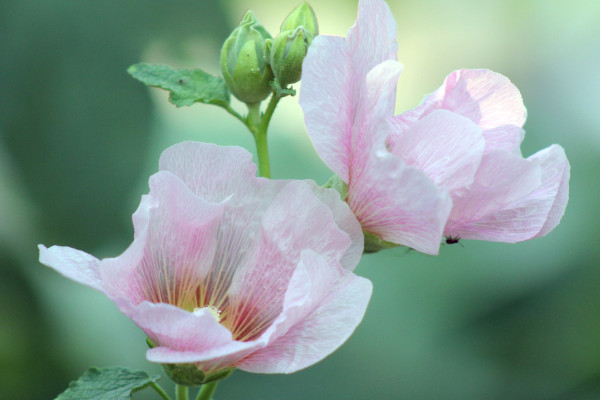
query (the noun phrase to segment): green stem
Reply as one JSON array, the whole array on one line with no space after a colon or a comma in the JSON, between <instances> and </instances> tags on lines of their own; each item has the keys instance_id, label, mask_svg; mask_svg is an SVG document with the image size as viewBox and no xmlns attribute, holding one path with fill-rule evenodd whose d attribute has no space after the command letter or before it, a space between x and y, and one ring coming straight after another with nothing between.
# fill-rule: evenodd
<instances>
[{"instance_id":1,"label":"green stem","mask_svg":"<svg viewBox=\"0 0 600 400\"><path fill-rule=\"evenodd\" d=\"M227 111L227 112L243 123L246 124L246 120L236 111L228 104L223 108Z\"/></svg>"},{"instance_id":2,"label":"green stem","mask_svg":"<svg viewBox=\"0 0 600 400\"><path fill-rule=\"evenodd\" d=\"M171 400L171 399L168 395L157 383L153 382L152 381L151 386L164 400Z\"/></svg>"},{"instance_id":3,"label":"green stem","mask_svg":"<svg viewBox=\"0 0 600 400\"><path fill-rule=\"evenodd\" d=\"M247 104L248 110L248 115L245 122L248 127L255 136L260 123L261 118L260 113L260 103L256 103L254 104Z\"/></svg>"},{"instance_id":4,"label":"green stem","mask_svg":"<svg viewBox=\"0 0 600 400\"><path fill-rule=\"evenodd\" d=\"M259 131L255 136L255 141L257 152L258 159L259 175L262 177L270 178L271 177L269 157L268 149L267 136L267 131Z\"/></svg>"},{"instance_id":5,"label":"green stem","mask_svg":"<svg viewBox=\"0 0 600 400\"><path fill-rule=\"evenodd\" d=\"M273 95L266 112L261 118L259 104L249 104L248 107L249 112L246 121L246 125L252 133L254 138L257 151L258 160L259 174L262 177L270 178L271 177L267 137L268 124L272 115L278 100L274 100L276 95Z\"/></svg>"},{"instance_id":6,"label":"green stem","mask_svg":"<svg viewBox=\"0 0 600 400\"><path fill-rule=\"evenodd\" d=\"M176 387L176 400L188 400L189 398L188 394L189 394L187 386L177 384Z\"/></svg>"},{"instance_id":7,"label":"green stem","mask_svg":"<svg viewBox=\"0 0 600 400\"><path fill-rule=\"evenodd\" d=\"M282 96L278 95L274 92L273 94L268 105L267 109L266 109L262 119L260 129L265 131L265 135L268 128L271 118L278 103Z\"/></svg>"},{"instance_id":8,"label":"green stem","mask_svg":"<svg viewBox=\"0 0 600 400\"><path fill-rule=\"evenodd\" d=\"M214 393L219 382L218 380L215 381L203 384L196 398L196 400L211 400Z\"/></svg>"}]
</instances>

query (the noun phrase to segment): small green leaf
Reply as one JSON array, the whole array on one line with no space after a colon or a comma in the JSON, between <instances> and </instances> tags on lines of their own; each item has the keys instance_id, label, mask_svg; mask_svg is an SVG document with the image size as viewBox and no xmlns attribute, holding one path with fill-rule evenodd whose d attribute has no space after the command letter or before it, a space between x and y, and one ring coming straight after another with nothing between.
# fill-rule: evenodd
<instances>
[{"instance_id":1,"label":"small green leaf","mask_svg":"<svg viewBox=\"0 0 600 400\"><path fill-rule=\"evenodd\" d=\"M163 65L142 63L132 65L128 68L127 72L136 79L149 86L161 88L170 92L169 101L177 107L189 106L197 102L217 105L223 107L228 107L230 100L230 93L222 77L213 76L199 69L191 70L179 70Z\"/></svg>"},{"instance_id":2,"label":"small green leaf","mask_svg":"<svg viewBox=\"0 0 600 400\"><path fill-rule=\"evenodd\" d=\"M134 371L121 367L112 367L101 369L91 367L76 381L71 382L68 389L57 397L56 400L130 400L132 393L142 389L155 382L159 379L159 376L150 377L145 371Z\"/></svg>"}]
</instances>

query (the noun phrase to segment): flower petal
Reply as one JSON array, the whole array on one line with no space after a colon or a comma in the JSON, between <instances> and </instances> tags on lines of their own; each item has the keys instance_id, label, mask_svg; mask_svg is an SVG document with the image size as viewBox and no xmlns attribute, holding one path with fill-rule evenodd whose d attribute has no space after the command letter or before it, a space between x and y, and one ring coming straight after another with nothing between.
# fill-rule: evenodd
<instances>
[{"instance_id":1,"label":"flower petal","mask_svg":"<svg viewBox=\"0 0 600 400\"><path fill-rule=\"evenodd\" d=\"M100 260L82 251L68 247L58 246L53 246L48 248L40 244L38 247L40 251L39 262L54 269L66 277L80 283L91 287L99 291L104 292L104 288L99 273L99 268Z\"/></svg>"},{"instance_id":2,"label":"flower petal","mask_svg":"<svg viewBox=\"0 0 600 400\"><path fill-rule=\"evenodd\" d=\"M499 236L497 240L502 241L501 237L511 234L510 229L515 230L520 223L518 218L511 221L489 221L489 216L526 196L540 184L541 174L539 167L516 155L506 152L498 151L486 155L482 161L474 182L470 187L468 191L454 198L454 206L445 230L445 236L457 236L467 239L481 239L480 235L489 234L500 228ZM489 227L484 221L492 222Z\"/></svg>"},{"instance_id":3,"label":"flower petal","mask_svg":"<svg viewBox=\"0 0 600 400\"><path fill-rule=\"evenodd\" d=\"M457 114L444 110L437 110L424 117L403 134L390 136L391 152L399 157L410 166L420 169L429 177L432 182L452 193L472 183L482 158L485 146L485 141L478 126L468 119Z\"/></svg>"},{"instance_id":4,"label":"flower petal","mask_svg":"<svg viewBox=\"0 0 600 400\"><path fill-rule=\"evenodd\" d=\"M507 242L512 243L545 235L557 225L563 215L568 199L568 184L570 168L563 149L556 144L524 160L516 156L498 152L484 158L481 170L476 178L478 185L473 187L472 192L463 199L458 200L456 210L452 214L446 230L464 238Z\"/></svg>"},{"instance_id":5,"label":"flower petal","mask_svg":"<svg viewBox=\"0 0 600 400\"><path fill-rule=\"evenodd\" d=\"M387 60L395 60L397 51L395 21L386 3L381 0L360 0L357 22L349 31L346 40L338 37L319 36L313 40L303 64L302 89L300 95L300 104L305 114L305 125L317 152L323 160L344 182L348 182L354 149L357 144L357 133L362 121L372 108L371 104L360 103L368 95L367 91L381 86L369 86L367 76L374 67ZM387 98L378 104L389 114L393 113L395 94L395 86L386 92ZM377 79L375 74L370 80Z\"/></svg>"},{"instance_id":6,"label":"flower petal","mask_svg":"<svg viewBox=\"0 0 600 400\"><path fill-rule=\"evenodd\" d=\"M319 186L313 181L306 181L311 187L315 195L332 211L335 222L339 228L349 236L352 243L343 256L340 262L343 268L351 271L355 269L359 262L362 256L364 248L364 237L361 226L356 217L349 207L345 202L341 201L339 193L333 189L327 189Z\"/></svg>"},{"instance_id":7,"label":"flower petal","mask_svg":"<svg viewBox=\"0 0 600 400\"><path fill-rule=\"evenodd\" d=\"M396 83L402 70L402 64L392 60L387 60L376 66L369 72L366 78L366 87L357 108L352 129L352 150L350 171L349 186L355 175L361 173L368 161L370 155L377 145L385 141L390 133L389 116L393 114L395 102Z\"/></svg>"},{"instance_id":8,"label":"flower petal","mask_svg":"<svg viewBox=\"0 0 600 400\"><path fill-rule=\"evenodd\" d=\"M263 217L260 234L243 263L239 266L229 290L229 302L233 320L228 321L237 340L253 340L267 328L281 311L286 288L299 260L302 250L309 249L316 251L332 263L338 263L352 242L346 233L338 228L333 217L333 212L314 195L309 185L299 181L291 181L273 201ZM290 216L290 210L295 210L294 214Z\"/></svg>"},{"instance_id":9,"label":"flower petal","mask_svg":"<svg viewBox=\"0 0 600 400\"><path fill-rule=\"evenodd\" d=\"M247 150L235 146L225 147L212 144L196 142L183 142L170 147L161 154L159 165L159 170L170 171L181 179L190 189L193 193L208 201L215 202L221 202L237 191L241 191L254 181L256 173L256 166L252 161L252 156Z\"/></svg>"},{"instance_id":10,"label":"flower petal","mask_svg":"<svg viewBox=\"0 0 600 400\"><path fill-rule=\"evenodd\" d=\"M326 261L316 253L306 250L302 255L302 260L290 282L282 314L274 324L270 333L272 341L265 348L257 351L239 363L238 368L251 372L270 373L292 373L309 366L323 359L346 341L363 318L372 290L371 282L334 266L327 265Z\"/></svg>"},{"instance_id":11,"label":"flower petal","mask_svg":"<svg viewBox=\"0 0 600 400\"><path fill-rule=\"evenodd\" d=\"M348 181L351 150L351 133L354 111L352 102L354 85L351 67L348 63L348 47L343 38L319 35L313 40L303 63L302 84L299 101L304 113L304 118L307 131L310 136L316 151L327 166L343 180Z\"/></svg>"},{"instance_id":12,"label":"flower petal","mask_svg":"<svg viewBox=\"0 0 600 400\"><path fill-rule=\"evenodd\" d=\"M552 202L545 224L535 237L539 237L544 236L556 227L564 214L569 197L570 166L563 148L557 144L540 151L527 159L541 166L542 170L542 184L538 189L534 191L530 197L529 202L536 202L540 204Z\"/></svg>"},{"instance_id":13,"label":"flower petal","mask_svg":"<svg viewBox=\"0 0 600 400\"><path fill-rule=\"evenodd\" d=\"M510 152L517 155L522 156L520 146L524 138L525 132L522 128L514 125L505 125L486 130L482 133L485 139L486 145L485 153L501 150Z\"/></svg>"},{"instance_id":14,"label":"flower petal","mask_svg":"<svg viewBox=\"0 0 600 400\"><path fill-rule=\"evenodd\" d=\"M516 158L505 163L504 167L510 167L515 170L504 178L504 184L494 188L492 194L483 200L485 204L485 214L475 216L471 222L456 223L461 217L454 219L452 215L447 228L464 238L513 243L545 235L560 222L568 200L568 186L570 167L562 147L553 145L520 162ZM462 204L463 209L475 210L481 214L483 207L476 208L474 205ZM506 189L512 179L511 190ZM478 193L480 200L484 196ZM527 164L526 170L521 166ZM497 196L503 196L498 201ZM537 183L532 180L537 178Z\"/></svg>"},{"instance_id":15,"label":"flower petal","mask_svg":"<svg viewBox=\"0 0 600 400\"><path fill-rule=\"evenodd\" d=\"M522 127L526 119L526 112L520 92L504 75L488 70L483 69L475 70L463 69L453 72L447 76L442 86L435 92L426 98L422 105L418 107L425 114L437 109L441 108L458 113L470 119L485 130L505 125L513 125Z\"/></svg>"},{"instance_id":16,"label":"flower petal","mask_svg":"<svg viewBox=\"0 0 600 400\"><path fill-rule=\"evenodd\" d=\"M123 298L113 299L120 309L140 327L157 346L147 351L148 361L160 363L186 363L203 362L202 369L206 371L216 370L223 366L229 366L234 362L244 357L250 349L258 347L256 343L245 343L233 341L230 331L218 322L208 311L202 310L195 313L191 313L169 304L156 304L145 302L135 305Z\"/></svg>"},{"instance_id":17,"label":"flower petal","mask_svg":"<svg viewBox=\"0 0 600 400\"><path fill-rule=\"evenodd\" d=\"M136 213L140 219L142 214L147 214L148 223L145 230L139 233L130 247L120 257L102 260L102 277L110 294L114 297L125 296L139 303L144 300L156 303L164 302L190 309L195 307L195 298L199 283L204 281L209 272L216 248L217 230L225 205L209 203L195 196L178 177L169 172L161 171L150 178L151 191ZM149 201L154 205L148 208Z\"/></svg>"},{"instance_id":18,"label":"flower petal","mask_svg":"<svg viewBox=\"0 0 600 400\"><path fill-rule=\"evenodd\" d=\"M349 29L346 41L347 41L352 59L353 77L363 80L372 68L381 63L387 60L395 60L398 50L396 39L397 29L395 20L386 2L382 0L360 0L358 7L358 15L355 24ZM358 98L354 98L354 104L358 104Z\"/></svg>"},{"instance_id":19,"label":"flower petal","mask_svg":"<svg viewBox=\"0 0 600 400\"><path fill-rule=\"evenodd\" d=\"M451 198L446 191L438 187L421 171L407 165L398 157L381 148L372 155L363 173L352 182L352 189L349 193L347 202L355 213L364 230L374 233L386 241L405 245L428 254L438 254L443 230L452 206Z\"/></svg>"}]
</instances>

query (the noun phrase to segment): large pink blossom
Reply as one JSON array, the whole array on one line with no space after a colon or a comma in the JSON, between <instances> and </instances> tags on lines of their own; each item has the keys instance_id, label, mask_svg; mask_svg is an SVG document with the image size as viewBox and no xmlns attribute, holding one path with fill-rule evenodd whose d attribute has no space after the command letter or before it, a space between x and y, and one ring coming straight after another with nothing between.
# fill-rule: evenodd
<instances>
[{"instance_id":1,"label":"large pink blossom","mask_svg":"<svg viewBox=\"0 0 600 400\"><path fill-rule=\"evenodd\" d=\"M364 249L360 225L336 191L320 188L311 181L278 181L255 177L256 168L248 152L240 148L188 142L170 147L160 157L160 171L150 178L150 193L144 196L133 218L135 233L133 243L119 257L100 260L81 251L66 247L54 246L48 249L40 245L40 261L68 277L104 293L147 334L156 346L147 352L148 360L159 363L195 363L203 371L209 373L225 368L236 367L250 372L273 373L291 373L321 360L337 348L349 337L363 317L372 289L370 281L352 274Z\"/></svg>"},{"instance_id":2,"label":"large pink blossom","mask_svg":"<svg viewBox=\"0 0 600 400\"><path fill-rule=\"evenodd\" d=\"M348 203L365 230L386 241L409 246L429 254L438 254L441 237L446 236L513 242L544 235L556 226L563 214L568 197L569 166L561 146L554 145L526 159L519 153L526 113L519 92L505 77L487 70L462 70L449 75L444 85L415 109L393 118L396 83L403 66L396 61L396 24L384 0L360 0L356 24L350 29L346 38L319 36L312 43L304 63L300 103L304 112L307 130L318 153L324 161L348 186Z\"/></svg>"}]
</instances>

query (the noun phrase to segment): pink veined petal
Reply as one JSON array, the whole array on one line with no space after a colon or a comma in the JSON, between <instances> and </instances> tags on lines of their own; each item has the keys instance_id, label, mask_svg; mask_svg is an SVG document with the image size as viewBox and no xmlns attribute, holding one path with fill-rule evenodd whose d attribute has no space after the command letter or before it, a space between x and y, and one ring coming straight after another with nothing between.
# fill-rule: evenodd
<instances>
[{"instance_id":1,"label":"pink veined petal","mask_svg":"<svg viewBox=\"0 0 600 400\"><path fill-rule=\"evenodd\" d=\"M498 73L485 69L475 70L464 69L453 72L447 76L442 86L435 92L426 98L423 104L419 107L424 113L428 113L435 109L443 108L460 114L470 119L477 124L484 130L496 128L505 125L513 125L522 127L526 119L526 112L520 92L506 77Z\"/></svg>"},{"instance_id":2,"label":"pink veined petal","mask_svg":"<svg viewBox=\"0 0 600 400\"><path fill-rule=\"evenodd\" d=\"M352 59L353 76L358 80L363 81L371 69L377 65L387 60L395 60L398 50L396 39L397 29L395 20L386 2L382 0L359 0L358 15L355 24L350 28L346 39ZM361 96L362 90L354 92L355 96ZM358 104L360 97L354 97L354 104Z\"/></svg>"},{"instance_id":3,"label":"pink veined petal","mask_svg":"<svg viewBox=\"0 0 600 400\"><path fill-rule=\"evenodd\" d=\"M354 106L352 102L354 85L351 67L348 62L348 47L344 39L339 37L318 36L313 40L303 63L302 85L299 102L304 112L305 125L317 152L326 165L344 181L348 181L351 150L351 132L353 120Z\"/></svg>"},{"instance_id":4,"label":"pink veined petal","mask_svg":"<svg viewBox=\"0 0 600 400\"><path fill-rule=\"evenodd\" d=\"M273 340L263 349L259 350L240 362L237 367L249 372L270 373L277 372L292 373L307 367L323 359L344 343L353 332L362 319L372 292L372 286L370 282L338 267L337 271L330 266L320 257L315 252L303 252L302 261L290 283L282 315L276 322L271 333Z\"/></svg>"},{"instance_id":5,"label":"pink veined petal","mask_svg":"<svg viewBox=\"0 0 600 400\"><path fill-rule=\"evenodd\" d=\"M364 237L361 226L353 212L345 202L341 201L339 193L333 189L327 189L319 186L313 181L306 181L311 187L315 195L326 205L331 209L335 221L338 227L348 235L352 243L343 256L340 262L343 268L351 271L355 269L359 262L362 256L364 248Z\"/></svg>"},{"instance_id":6,"label":"pink veined petal","mask_svg":"<svg viewBox=\"0 0 600 400\"><path fill-rule=\"evenodd\" d=\"M256 167L252 160L252 156L247 150L235 146L225 147L212 144L195 142L183 142L170 147L162 153L159 163L159 170L171 172L180 178L190 189L193 193L208 201L215 202L220 202L227 198L233 193L244 189L255 179Z\"/></svg>"},{"instance_id":7,"label":"pink veined petal","mask_svg":"<svg viewBox=\"0 0 600 400\"><path fill-rule=\"evenodd\" d=\"M132 219L134 227L134 239L137 238L140 233L145 231L147 228L149 220L149 210L157 206L157 200L151 196L147 195L142 195L140 203L137 209L132 216Z\"/></svg>"},{"instance_id":8,"label":"pink veined petal","mask_svg":"<svg viewBox=\"0 0 600 400\"><path fill-rule=\"evenodd\" d=\"M39 262L55 270L64 276L77 282L91 287L101 292L104 292L104 286L100 277L99 270L100 260L82 251L68 247L60 246L53 246L48 248L40 244L38 247L40 251Z\"/></svg>"},{"instance_id":9,"label":"pink veined petal","mask_svg":"<svg viewBox=\"0 0 600 400\"><path fill-rule=\"evenodd\" d=\"M363 173L357 181L352 182L347 201L361 223L364 230L371 232L388 241L408 246L425 253L434 255L438 253L443 230L452 206L452 200L446 191L438 187L421 171L405 164L401 159L382 148L372 155Z\"/></svg>"},{"instance_id":10,"label":"pink veined petal","mask_svg":"<svg viewBox=\"0 0 600 400\"><path fill-rule=\"evenodd\" d=\"M485 141L478 126L468 119L457 114L444 110L437 110L423 118L403 134L390 136L389 142L392 148L391 152L399 157L410 166L420 169L429 177L432 182L452 193L471 184L478 169L482 158L485 146Z\"/></svg>"},{"instance_id":11,"label":"pink veined petal","mask_svg":"<svg viewBox=\"0 0 600 400\"><path fill-rule=\"evenodd\" d=\"M562 147L558 145L554 145L540 151L527 159L540 165L542 169L542 185L532 194L531 199L536 198L539 203L552 201L552 205L549 211L545 224L535 237L539 237L544 236L556 227L564 214L569 197L569 189L570 165Z\"/></svg>"},{"instance_id":12,"label":"pink veined petal","mask_svg":"<svg viewBox=\"0 0 600 400\"><path fill-rule=\"evenodd\" d=\"M514 242L528 239L538 232L545 220L543 213L532 212L522 207L523 203L541 184L542 172L540 166L513 154L499 151L486 155L483 160L474 182L470 189L464 196L454 199L454 207L445 230L446 236L459 236L466 239L475 239L508 242Z\"/></svg>"},{"instance_id":13,"label":"pink veined petal","mask_svg":"<svg viewBox=\"0 0 600 400\"><path fill-rule=\"evenodd\" d=\"M333 264L340 259L352 242L346 233L338 228L334 221L332 211L315 197L309 185L303 182L295 181L288 184L274 200L264 215L260 233L250 254L239 267L229 290L229 303L233 313L230 323L234 328L234 337L239 340L253 340L267 328L281 311L284 296L290 278L296 268L302 250L309 249L316 251ZM295 210L295 216L289 216L289 210Z\"/></svg>"},{"instance_id":14,"label":"pink veined petal","mask_svg":"<svg viewBox=\"0 0 600 400\"><path fill-rule=\"evenodd\" d=\"M354 179L357 174L361 174L376 144L384 142L389 134L390 126L388 122L389 117L394 112L396 83L402 70L402 64L393 60L387 60L376 66L369 72L366 78L366 87L357 109L352 130L352 148L349 183Z\"/></svg>"},{"instance_id":15,"label":"pink veined petal","mask_svg":"<svg viewBox=\"0 0 600 400\"><path fill-rule=\"evenodd\" d=\"M368 96L374 97L374 93L366 93L383 87L375 85L369 85L367 76L374 67L387 60L395 59L397 51L395 22L387 4L381 0L362 0L359 4L359 15L355 24L349 31L346 39L335 37L319 36L313 41L303 64L302 89L300 95L300 104L304 111L306 127L317 152L326 164L345 182L349 181L351 164L358 162L355 147L363 145L361 128L363 121L376 104L362 104L362 99ZM393 112L395 93L395 87L391 87L386 93L387 99L378 106L389 113ZM371 81L377 80L377 74L372 74Z\"/></svg>"},{"instance_id":16,"label":"pink veined petal","mask_svg":"<svg viewBox=\"0 0 600 400\"><path fill-rule=\"evenodd\" d=\"M505 76L488 70L473 70L463 69L453 72L447 76L442 86L433 93L425 98L421 105L398 116L394 117L394 123L397 131L404 131L416 123L419 119L436 110L445 109L462 115L470 119L482 128L486 141L490 142L486 151L499 150L506 150L517 153L523 137L523 132L520 128L525 124L526 112L520 92Z\"/></svg>"},{"instance_id":17,"label":"pink veined petal","mask_svg":"<svg viewBox=\"0 0 600 400\"><path fill-rule=\"evenodd\" d=\"M500 150L503 151L507 151L517 155L522 156L520 146L524 138L525 132L522 128L514 125L505 125L487 130L483 132L486 144L485 152L488 153Z\"/></svg>"},{"instance_id":18,"label":"pink veined petal","mask_svg":"<svg viewBox=\"0 0 600 400\"><path fill-rule=\"evenodd\" d=\"M132 245L120 257L102 260L102 277L108 292L114 297L127 297L135 302L148 301L156 303L162 302L177 305L184 309L194 307L193 299L198 291L205 293L204 288L197 286L207 277L216 248L217 228L224 209L224 204L211 204L195 196L181 180L170 172L162 171L152 176L150 180L150 195L154 201L154 207L143 208L147 214L148 223L145 231L138 233Z\"/></svg>"},{"instance_id":19,"label":"pink veined petal","mask_svg":"<svg viewBox=\"0 0 600 400\"><path fill-rule=\"evenodd\" d=\"M154 304L145 302L135 305L123 298L113 299L120 309L140 327L154 343L160 343L160 346L147 350L147 359L152 362L163 363L193 363L202 362L204 372L231 366L236 361L244 357L252 350L261 347L256 343L247 343L234 341L230 331L222 325L206 310L200 310L195 313L188 312L169 304Z\"/></svg>"},{"instance_id":20,"label":"pink veined petal","mask_svg":"<svg viewBox=\"0 0 600 400\"><path fill-rule=\"evenodd\" d=\"M137 305L124 298L114 298L115 302L124 313L136 323L150 338L155 343L159 343L163 346L182 351L207 351L213 348L227 345L233 342L231 332L217 321L208 311L201 310L197 313L192 313L170 304L161 303L156 304L145 301Z\"/></svg>"}]
</instances>

